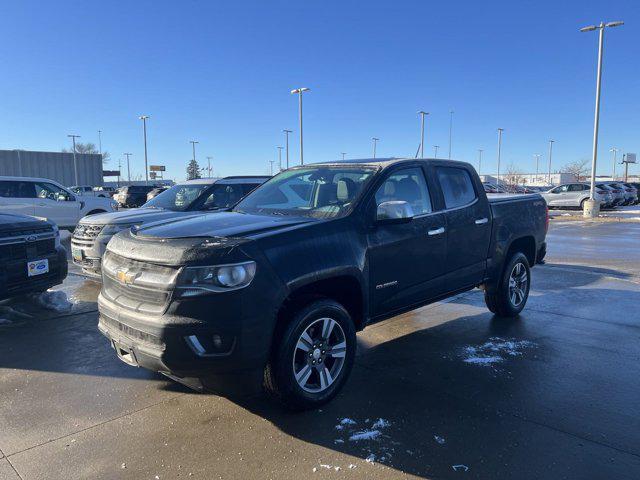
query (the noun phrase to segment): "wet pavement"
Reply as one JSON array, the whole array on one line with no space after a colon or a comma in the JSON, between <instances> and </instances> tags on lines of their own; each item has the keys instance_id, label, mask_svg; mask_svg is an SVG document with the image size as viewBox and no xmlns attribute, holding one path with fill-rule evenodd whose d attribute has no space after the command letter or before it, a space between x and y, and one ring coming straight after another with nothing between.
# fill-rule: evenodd
<instances>
[{"instance_id":1,"label":"wet pavement","mask_svg":"<svg viewBox=\"0 0 640 480\"><path fill-rule=\"evenodd\" d=\"M97 329L96 296L99 287L73 270L63 288L74 302L66 312L44 311L31 302L11 303L0 317L23 314L0 326L0 479L164 479L183 478L222 479L374 478L536 478L640 478L640 313L640 223L587 223L573 221L552 223L547 264L534 268L532 293L525 311L518 320L499 320L488 313L478 290L372 326L359 335L359 354L350 380L335 400L318 411L290 414L265 398L226 398L192 392L156 374L125 365L119 361Z\"/></svg>"}]
</instances>

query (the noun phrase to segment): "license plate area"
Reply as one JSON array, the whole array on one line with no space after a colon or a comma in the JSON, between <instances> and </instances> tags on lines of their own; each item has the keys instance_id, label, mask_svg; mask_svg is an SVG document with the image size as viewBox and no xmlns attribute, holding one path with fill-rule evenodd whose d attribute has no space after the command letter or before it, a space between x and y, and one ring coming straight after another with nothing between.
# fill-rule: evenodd
<instances>
[{"instance_id":1,"label":"license plate area","mask_svg":"<svg viewBox=\"0 0 640 480\"><path fill-rule=\"evenodd\" d=\"M49 268L48 259L43 259L41 260L36 260L27 262L27 273L29 277L41 275L49 272Z\"/></svg>"},{"instance_id":2,"label":"license plate area","mask_svg":"<svg viewBox=\"0 0 640 480\"><path fill-rule=\"evenodd\" d=\"M125 363L132 366L139 366L133 349L114 340L112 340L112 346L116 352L117 356L121 360Z\"/></svg>"},{"instance_id":3,"label":"license plate area","mask_svg":"<svg viewBox=\"0 0 640 480\"><path fill-rule=\"evenodd\" d=\"M77 262L82 262L83 260L84 253L82 249L74 247L72 247L71 251L73 260Z\"/></svg>"}]
</instances>

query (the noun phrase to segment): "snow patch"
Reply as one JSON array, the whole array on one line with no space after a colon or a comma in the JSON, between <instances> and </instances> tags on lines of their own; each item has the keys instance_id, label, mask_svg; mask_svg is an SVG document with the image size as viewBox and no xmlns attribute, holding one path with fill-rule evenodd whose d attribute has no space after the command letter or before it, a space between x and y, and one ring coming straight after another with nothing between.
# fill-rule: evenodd
<instances>
[{"instance_id":1,"label":"snow patch","mask_svg":"<svg viewBox=\"0 0 640 480\"><path fill-rule=\"evenodd\" d=\"M357 422L350 418L346 417L340 420L340 425L344 425L342 426L349 425L356 425Z\"/></svg>"},{"instance_id":2,"label":"snow patch","mask_svg":"<svg viewBox=\"0 0 640 480\"><path fill-rule=\"evenodd\" d=\"M73 302L70 302L65 292L60 290L54 291L49 290L34 296L34 299L37 304L42 307L60 313L66 312L70 311L73 306Z\"/></svg>"},{"instance_id":3,"label":"snow patch","mask_svg":"<svg viewBox=\"0 0 640 480\"><path fill-rule=\"evenodd\" d=\"M385 428L390 426L390 424L387 420L380 418L371 426L376 429Z\"/></svg>"},{"instance_id":4,"label":"snow patch","mask_svg":"<svg viewBox=\"0 0 640 480\"><path fill-rule=\"evenodd\" d=\"M437 435L434 435L434 439L438 444L443 445L445 444L446 440L444 438Z\"/></svg>"},{"instance_id":5,"label":"snow patch","mask_svg":"<svg viewBox=\"0 0 640 480\"><path fill-rule=\"evenodd\" d=\"M381 430L365 430L356 433L350 436L348 440L355 442L366 440L373 440L381 435Z\"/></svg>"},{"instance_id":6,"label":"snow patch","mask_svg":"<svg viewBox=\"0 0 640 480\"><path fill-rule=\"evenodd\" d=\"M510 357L521 356L525 348L532 348L536 346L534 342L523 340L505 339L498 337L491 337L488 341L480 345L474 346L470 345L466 346L462 349L462 360L466 363L483 366L491 366L498 363L502 363Z\"/></svg>"}]
</instances>

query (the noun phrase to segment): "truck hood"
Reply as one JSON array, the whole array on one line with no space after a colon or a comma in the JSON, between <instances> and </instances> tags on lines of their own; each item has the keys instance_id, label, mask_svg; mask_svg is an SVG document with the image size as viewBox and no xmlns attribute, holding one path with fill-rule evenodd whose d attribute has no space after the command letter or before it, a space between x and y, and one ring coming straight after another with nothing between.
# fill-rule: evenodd
<instances>
[{"instance_id":1,"label":"truck hood","mask_svg":"<svg viewBox=\"0 0 640 480\"><path fill-rule=\"evenodd\" d=\"M159 221L178 217L182 218L190 216L199 215L199 213L189 212L178 212L170 210L151 208L137 208L120 211L93 215L88 217L84 217L80 222L81 224L104 225L135 224L140 224Z\"/></svg>"},{"instance_id":2,"label":"truck hood","mask_svg":"<svg viewBox=\"0 0 640 480\"><path fill-rule=\"evenodd\" d=\"M43 218L16 214L0 213L0 233L12 231L23 228L28 228L51 227L51 223L44 219Z\"/></svg>"},{"instance_id":3,"label":"truck hood","mask_svg":"<svg viewBox=\"0 0 640 480\"><path fill-rule=\"evenodd\" d=\"M202 213L186 217L176 217L146 225L134 232L135 236L147 239L154 238L170 239L185 238L222 237L226 238L235 237L246 237L267 232L277 231L294 226L319 221L310 218L263 215L256 215L234 212L218 212L216 213Z\"/></svg>"}]
</instances>

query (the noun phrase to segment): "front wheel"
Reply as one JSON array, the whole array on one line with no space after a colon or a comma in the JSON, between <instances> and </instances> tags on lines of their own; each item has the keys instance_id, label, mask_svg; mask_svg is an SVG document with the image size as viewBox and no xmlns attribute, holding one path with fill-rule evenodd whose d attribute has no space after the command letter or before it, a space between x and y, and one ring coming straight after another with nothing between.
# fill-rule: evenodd
<instances>
[{"instance_id":1,"label":"front wheel","mask_svg":"<svg viewBox=\"0 0 640 480\"><path fill-rule=\"evenodd\" d=\"M504 269L502 276L496 289L490 292L485 291L485 302L490 311L501 317L516 317L523 309L528 299L530 288L530 267L526 256L521 253L516 253L510 259Z\"/></svg>"},{"instance_id":2,"label":"front wheel","mask_svg":"<svg viewBox=\"0 0 640 480\"><path fill-rule=\"evenodd\" d=\"M289 408L296 410L315 408L331 400L339 391L347 380L353 365L356 347L356 334L352 319L344 307L335 301L327 299L313 302L295 313L275 347L270 361L265 370L265 388Z\"/></svg>"}]
</instances>

